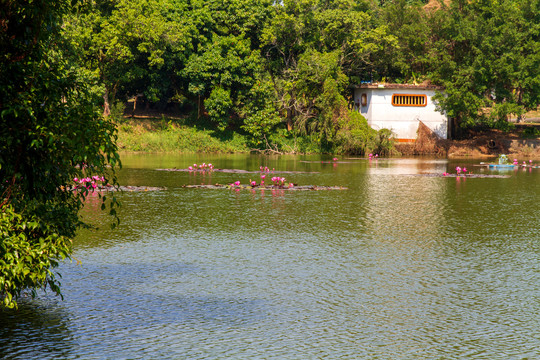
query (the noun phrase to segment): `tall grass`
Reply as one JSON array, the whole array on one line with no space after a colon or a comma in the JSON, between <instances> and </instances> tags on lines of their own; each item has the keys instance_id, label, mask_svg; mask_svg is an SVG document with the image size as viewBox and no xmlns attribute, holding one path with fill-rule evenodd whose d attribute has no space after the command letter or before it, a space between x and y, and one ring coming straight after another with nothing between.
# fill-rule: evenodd
<instances>
[{"instance_id":1,"label":"tall grass","mask_svg":"<svg viewBox=\"0 0 540 360\"><path fill-rule=\"evenodd\" d=\"M170 152L193 153L237 153L249 151L245 137L237 133L224 133L211 130L198 129L195 127L182 125L172 120L163 119L157 120L138 120L126 120L118 124L118 143L120 151L135 152Z\"/></svg>"},{"instance_id":2,"label":"tall grass","mask_svg":"<svg viewBox=\"0 0 540 360\"><path fill-rule=\"evenodd\" d=\"M259 151L267 153L302 153L363 154L367 152L375 152L381 155L394 155L393 141L369 127L363 118L362 126L352 122L343 128L338 135L335 143L322 144L319 135L302 135L282 129L278 129L272 134L257 141L252 137L230 130L220 131L203 122L195 122L191 119L130 119L122 117L117 119L118 137L117 143L120 151L129 152L210 153L243 153L253 151Z\"/></svg>"}]
</instances>

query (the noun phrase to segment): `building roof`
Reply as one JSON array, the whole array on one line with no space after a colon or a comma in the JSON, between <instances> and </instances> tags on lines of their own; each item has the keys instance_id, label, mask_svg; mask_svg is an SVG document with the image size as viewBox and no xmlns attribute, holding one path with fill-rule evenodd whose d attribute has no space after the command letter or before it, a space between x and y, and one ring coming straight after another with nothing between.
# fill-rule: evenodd
<instances>
[{"instance_id":1,"label":"building roof","mask_svg":"<svg viewBox=\"0 0 540 360\"><path fill-rule=\"evenodd\" d=\"M382 83L362 83L364 84L355 85L351 86L354 88L373 89L381 88L388 89L406 89L427 90L443 90L443 87L430 84L422 84L418 85L412 84L404 84Z\"/></svg>"}]
</instances>

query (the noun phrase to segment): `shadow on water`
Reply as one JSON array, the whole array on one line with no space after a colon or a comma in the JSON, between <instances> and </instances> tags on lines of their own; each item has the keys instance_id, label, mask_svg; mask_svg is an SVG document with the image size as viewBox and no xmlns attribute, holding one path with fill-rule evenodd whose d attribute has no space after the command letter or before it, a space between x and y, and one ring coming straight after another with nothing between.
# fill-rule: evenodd
<instances>
[{"instance_id":1,"label":"shadow on water","mask_svg":"<svg viewBox=\"0 0 540 360\"><path fill-rule=\"evenodd\" d=\"M200 268L186 264L174 262L158 264L89 264L80 266L63 278L63 289L71 289L69 296L63 301L57 298L42 295L33 300L22 300L18 310L7 310L0 313L0 359L100 359L123 358L172 358L188 351L193 351L191 343L177 342L181 334L203 341L209 332L225 334L232 329L254 326L269 316L271 305L265 300L232 294L227 295L196 291L184 291L178 287L179 279L192 273L202 272ZM175 338L171 344L166 341L168 337ZM81 287L76 284L89 284Z\"/></svg>"},{"instance_id":2,"label":"shadow on water","mask_svg":"<svg viewBox=\"0 0 540 360\"><path fill-rule=\"evenodd\" d=\"M77 345L73 338L68 325L70 315L54 300L47 301L20 299L18 309L0 310L0 359L54 359L66 358L76 349Z\"/></svg>"}]
</instances>

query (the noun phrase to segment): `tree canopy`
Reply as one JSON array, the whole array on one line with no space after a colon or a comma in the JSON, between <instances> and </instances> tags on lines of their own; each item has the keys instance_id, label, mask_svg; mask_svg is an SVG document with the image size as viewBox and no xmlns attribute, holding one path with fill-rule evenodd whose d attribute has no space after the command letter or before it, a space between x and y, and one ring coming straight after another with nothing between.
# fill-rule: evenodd
<instances>
[{"instance_id":1,"label":"tree canopy","mask_svg":"<svg viewBox=\"0 0 540 360\"><path fill-rule=\"evenodd\" d=\"M463 125L472 125L483 123L494 126L506 126L509 114L522 115L526 110L536 109L539 103L540 89L539 15L540 5L538 1L521 0L481 1L466 2L457 0L443 6L429 18L430 28L434 29L432 43L428 52L429 78L445 87L447 96L440 98L443 109L453 118Z\"/></svg>"},{"instance_id":2,"label":"tree canopy","mask_svg":"<svg viewBox=\"0 0 540 360\"><path fill-rule=\"evenodd\" d=\"M487 125L492 126L504 125L510 115L519 115L538 106L539 78L538 0L419 1L399 0L375 2L367 0L286 0L280 2L247 0L221 1L177 0L109 1L97 0L87 3L65 20L64 35L77 50L80 64L85 72L93 74L104 98L105 115L110 102L139 94L156 104L176 103L186 111L193 111L198 121L206 121L221 129L227 128L251 134L255 145L280 129L312 135L326 143L332 143L341 126L336 117L345 117L352 108L350 86L362 82L431 83L444 86L447 95L439 97L441 108L461 126Z\"/></svg>"}]
</instances>

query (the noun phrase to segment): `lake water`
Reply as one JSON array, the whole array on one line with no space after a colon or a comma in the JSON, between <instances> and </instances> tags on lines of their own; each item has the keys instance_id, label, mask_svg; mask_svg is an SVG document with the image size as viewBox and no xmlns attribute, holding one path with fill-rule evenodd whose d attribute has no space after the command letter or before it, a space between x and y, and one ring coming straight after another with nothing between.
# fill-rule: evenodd
<instances>
[{"instance_id":1,"label":"lake water","mask_svg":"<svg viewBox=\"0 0 540 360\"><path fill-rule=\"evenodd\" d=\"M480 161L450 161L438 159L340 159L340 163L323 162L331 158L290 156L266 157L239 155L222 156L124 155L120 181L124 185L163 186L168 190L124 193L118 195L122 203L120 229L108 230L108 217L99 213L97 200L90 199L83 215L104 228L98 232L82 232L75 240L74 256L78 261L61 265L64 300L43 293L36 299L21 299L19 310L0 312L0 359L503 359L540 359L540 169L496 172L474 165ZM259 174L164 172L157 168L182 168L205 161L217 167L257 171L261 165L281 171L306 172L280 175L300 185L345 186L347 191L285 191L185 189L181 185L259 181ZM427 176L453 170L457 166L466 166L476 174L508 174L510 178L457 178Z\"/></svg>"}]
</instances>

